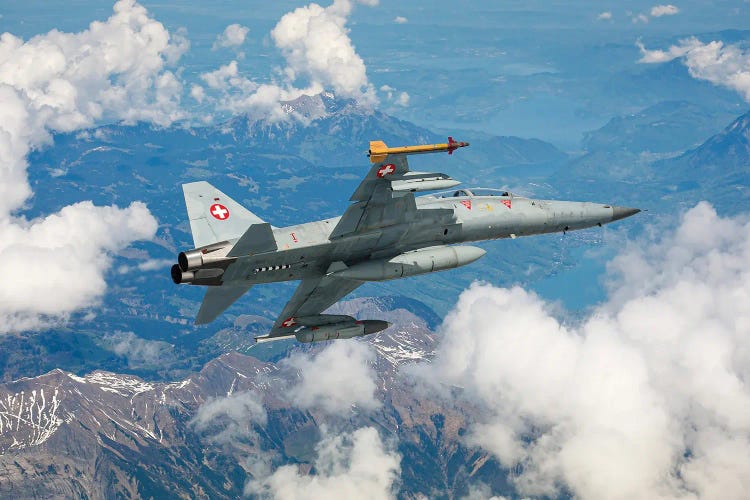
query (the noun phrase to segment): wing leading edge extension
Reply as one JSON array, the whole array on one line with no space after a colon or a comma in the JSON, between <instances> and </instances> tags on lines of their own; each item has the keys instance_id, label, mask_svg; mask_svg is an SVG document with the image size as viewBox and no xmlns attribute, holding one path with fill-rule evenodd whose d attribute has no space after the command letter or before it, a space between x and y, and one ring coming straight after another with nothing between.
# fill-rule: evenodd
<instances>
[{"instance_id":1,"label":"wing leading edge extension","mask_svg":"<svg viewBox=\"0 0 750 500\"><path fill-rule=\"evenodd\" d=\"M452 215L452 211L439 209L417 210L413 192L429 190L447 189L460 183L443 173L410 172L407 155L445 151L451 152L460 147L468 146L468 143L454 141L450 137L448 143L390 148L381 141L371 141L370 146L370 156L373 166L350 198L354 203L350 205L331 234L330 240L366 233L387 227L414 222L424 219L431 221Z\"/></svg>"}]
</instances>

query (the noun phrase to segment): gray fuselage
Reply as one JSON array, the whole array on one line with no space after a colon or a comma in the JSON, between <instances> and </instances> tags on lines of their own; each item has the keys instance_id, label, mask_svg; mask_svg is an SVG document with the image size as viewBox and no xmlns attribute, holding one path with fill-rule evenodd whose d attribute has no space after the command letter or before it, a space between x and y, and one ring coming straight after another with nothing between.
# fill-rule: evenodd
<instances>
[{"instance_id":1,"label":"gray fuselage","mask_svg":"<svg viewBox=\"0 0 750 500\"><path fill-rule=\"evenodd\" d=\"M427 195L416 198L417 212L429 216L415 217L414 221L377 229L355 235L331 239L332 232L339 222L340 217L273 229L273 236L279 250L240 258L243 266L229 266L223 277L224 284L243 282L248 284L267 283L302 279L312 273L335 273L334 263L344 263L342 267L353 266L363 261L384 260L419 249L475 241L516 237L581 229L604 224L632 215L639 210L589 202L537 200L502 192L498 195L474 195L471 190L459 190L448 194Z\"/></svg>"}]
</instances>

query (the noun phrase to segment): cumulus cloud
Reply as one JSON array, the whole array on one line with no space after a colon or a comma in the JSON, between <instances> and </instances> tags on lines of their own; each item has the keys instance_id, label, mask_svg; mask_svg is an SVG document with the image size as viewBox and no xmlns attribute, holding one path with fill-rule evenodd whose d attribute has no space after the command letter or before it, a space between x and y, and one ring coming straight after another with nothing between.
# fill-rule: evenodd
<instances>
[{"instance_id":1,"label":"cumulus cloud","mask_svg":"<svg viewBox=\"0 0 750 500\"><path fill-rule=\"evenodd\" d=\"M679 8L670 4L665 5L657 5L651 8L650 13L651 17L671 16L679 13Z\"/></svg>"},{"instance_id":2,"label":"cumulus cloud","mask_svg":"<svg viewBox=\"0 0 750 500\"><path fill-rule=\"evenodd\" d=\"M562 324L540 298L519 288L501 289L477 283L464 293L442 327L443 339L434 362L416 371L425 381L463 387L463 397L483 410L467 433L467 442L492 452L506 467L514 467L513 484L522 495L558 495L562 488L581 498L743 498L750 487L750 411L750 350L746 344L750 326L750 218L723 219L705 202L685 214L677 230L658 241L632 243L610 266L610 300L577 324Z\"/></svg>"},{"instance_id":3,"label":"cumulus cloud","mask_svg":"<svg viewBox=\"0 0 750 500\"><path fill-rule=\"evenodd\" d=\"M356 498L375 499L387 499L395 497L395 483L400 473L400 455L384 444L374 427L364 427L353 432L332 436L325 436L316 447L317 454L314 464L315 474L302 474L295 465L281 466L270 475L260 474L248 482L245 489L246 495L286 499L298 498L335 500Z\"/></svg>"},{"instance_id":4,"label":"cumulus cloud","mask_svg":"<svg viewBox=\"0 0 750 500\"><path fill-rule=\"evenodd\" d=\"M250 29L237 23L228 25L225 29L217 38L213 46L214 50L220 47L239 47L244 43L249 30Z\"/></svg>"},{"instance_id":5,"label":"cumulus cloud","mask_svg":"<svg viewBox=\"0 0 750 500\"><path fill-rule=\"evenodd\" d=\"M0 291L0 333L47 327L67 318L71 312L95 304L106 290L105 273L111 266L111 255L135 240L151 238L156 232L157 222L142 202L133 202L128 208L98 207L87 201L68 206L55 214L29 222L19 219L0 219L0 231L4 237L0 240L0 272L4 278Z\"/></svg>"},{"instance_id":6,"label":"cumulus cloud","mask_svg":"<svg viewBox=\"0 0 750 500\"><path fill-rule=\"evenodd\" d=\"M173 359L173 346L167 342L143 339L139 337L133 332L127 332L117 331L117 332L105 334L102 340L102 345L107 349L111 351L118 356L126 358L129 366L132 367L153 366Z\"/></svg>"},{"instance_id":7,"label":"cumulus cloud","mask_svg":"<svg viewBox=\"0 0 750 500\"><path fill-rule=\"evenodd\" d=\"M394 88L388 85L382 85L379 90L384 93L387 101L395 104L399 106L405 107L409 105L410 95L406 92L399 92Z\"/></svg>"},{"instance_id":8,"label":"cumulus cloud","mask_svg":"<svg viewBox=\"0 0 750 500\"><path fill-rule=\"evenodd\" d=\"M352 0L335 0L329 7L324 8L314 3L298 8L283 16L270 35L276 45L282 52L287 62L286 73L292 82L301 76L332 90L337 94L373 104L375 103L374 91L367 78L365 64L356 52L348 33L346 23L354 5ZM369 5L376 5L376 1L362 2Z\"/></svg>"},{"instance_id":9,"label":"cumulus cloud","mask_svg":"<svg viewBox=\"0 0 750 500\"><path fill-rule=\"evenodd\" d=\"M318 408L330 414L348 414L353 406L366 410L371 410L380 406L380 402L375 398L375 374L372 364L376 355L367 343L352 341L350 342L332 342L323 350L313 356L297 353L284 360L283 364L299 372L300 381L288 391L287 395L292 403L299 408L306 409ZM335 380L330 378L332 367L335 367Z\"/></svg>"},{"instance_id":10,"label":"cumulus cloud","mask_svg":"<svg viewBox=\"0 0 750 500\"><path fill-rule=\"evenodd\" d=\"M401 16L397 16L394 18L394 22L397 24L404 24L408 23L408 19L405 17Z\"/></svg>"},{"instance_id":11,"label":"cumulus cloud","mask_svg":"<svg viewBox=\"0 0 750 500\"><path fill-rule=\"evenodd\" d=\"M265 425L267 421L267 414L260 397L251 391L238 392L224 397L210 398L199 407L198 411L190 422L196 430L209 435L211 441L224 444L232 443L238 439L247 438L254 435L253 424Z\"/></svg>"},{"instance_id":12,"label":"cumulus cloud","mask_svg":"<svg viewBox=\"0 0 750 500\"><path fill-rule=\"evenodd\" d=\"M192 96L201 102L206 98L220 110L230 110L236 113L249 113L258 118L265 118L271 121L284 120L296 115L284 109L282 103L296 99L303 95L315 95L330 89L338 96L355 99L364 106L374 106L377 101L373 87L367 79L365 64L354 48L346 24L355 4L377 5L377 0L335 0L327 8L314 3L285 14L271 32L271 38L284 57L287 65L279 70L271 82L260 84L240 74L237 61L233 61L215 71L203 73L201 78L214 95L198 92Z\"/></svg>"},{"instance_id":13,"label":"cumulus cloud","mask_svg":"<svg viewBox=\"0 0 750 500\"><path fill-rule=\"evenodd\" d=\"M167 68L175 63L189 46L183 35L172 35L141 6L131 0L115 3L113 15L104 22L92 22L88 29L78 33L65 33L55 30L25 41L9 33L0 34L0 135L0 225L3 237L0 241L0 265L5 278L0 291L0 332L42 327L96 301L105 289L103 274L110 266L109 255L134 240L151 238L156 231L156 222L142 203L133 203L128 208L96 207L88 202L76 203L55 214L32 221L14 215L33 195L27 179L27 156L30 151L51 143L50 131L68 132L91 126L101 120L146 121L165 126L185 116L180 107L181 84L174 73Z\"/></svg>"},{"instance_id":14,"label":"cumulus cloud","mask_svg":"<svg viewBox=\"0 0 750 500\"><path fill-rule=\"evenodd\" d=\"M642 55L640 63L658 63L667 62L680 57L692 77L710 82L739 92L750 103L750 51L742 49L734 45L727 45L720 41L713 41L705 44L695 37L683 40L676 45L671 46L666 51L660 50L648 50L639 40L637 43Z\"/></svg>"},{"instance_id":15,"label":"cumulus cloud","mask_svg":"<svg viewBox=\"0 0 750 500\"><path fill-rule=\"evenodd\" d=\"M597 20L610 20L613 18L613 14L611 12L607 11L603 12L602 12L597 16Z\"/></svg>"}]
</instances>

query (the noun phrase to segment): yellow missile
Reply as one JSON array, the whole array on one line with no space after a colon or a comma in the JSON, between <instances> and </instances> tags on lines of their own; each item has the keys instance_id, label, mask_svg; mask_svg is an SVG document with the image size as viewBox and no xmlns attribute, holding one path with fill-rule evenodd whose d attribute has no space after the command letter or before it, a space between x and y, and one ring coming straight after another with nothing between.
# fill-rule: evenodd
<instances>
[{"instance_id":1,"label":"yellow missile","mask_svg":"<svg viewBox=\"0 0 750 500\"><path fill-rule=\"evenodd\" d=\"M455 150L459 148L469 146L469 142L463 142L455 141L452 137L448 137L448 143L419 145L395 147L389 147L382 141L371 141L368 155L372 163L378 163L385 160L388 154L414 154L438 152L447 151L450 155Z\"/></svg>"}]
</instances>

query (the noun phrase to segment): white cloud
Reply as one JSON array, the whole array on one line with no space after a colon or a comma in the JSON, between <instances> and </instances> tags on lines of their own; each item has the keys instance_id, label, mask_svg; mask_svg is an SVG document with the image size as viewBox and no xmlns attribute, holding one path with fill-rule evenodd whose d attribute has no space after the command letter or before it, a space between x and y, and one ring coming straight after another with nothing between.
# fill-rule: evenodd
<instances>
[{"instance_id":1,"label":"white cloud","mask_svg":"<svg viewBox=\"0 0 750 500\"><path fill-rule=\"evenodd\" d=\"M14 215L32 195L27 176L27 153L51 142L49 131L68 132L91 126L101 120L146 121L165 126L185 116L180 107L181 84L168 66L174 64L189 46L182 33L171 35L162 24L149 17L145 9L133 1L124 0L115 4L113 15L104 22L95 22L80 33L66 33L55 30L25 41L9 33L0 34L0 198L0 267L5 274L0 293L0 332L39 328L66 317L72 312L95 303L105 289L104 274L110 265L109 255L134 240L151 238L156 230L156 222L143 203L133 203L128 208L94 207L90 202L82 202L65 208L55 214L32 221Z\"/></svg>"},{"instance_id":2,"label":"white cloud","mask_svg":"<svg viewBox=\"0 0 750 500\"><path fill-rule=\"evenodd\" d=\"M680 11L678 7L670 4L665 5L657 5L651 8L650 15L653 17L669 16L676 15Z\"/></svg>"},{"instance_id":3,"label":"white cloud","mask_svg":"<svg viewBox=\"0 0 750 500\"><path fill-rule=\"evenodd\" d=\"M394 18L394 23L399 24L404 24L408 23L408 19L406 17L400 16L398 16Z\"/></svg>"},{"instance_id":4,"label":"white cloud","mask_svg":"<svg viewBox=\"0 0 750 500\"><path fill-rule=\"evenodd\" d=\"M658 63L665 62L678 58L682 58L683 62L688 68L690 75L695 78L708 81L715 84L729 88L738 92L744 97L746 101L750 102L750 50L745 51L735 45L726 45L720 41L713 41L705 44L695 38L680 41L678 45L670 46L667 51L657 50L647 50L640 41L636 43L642 53L641 63Z\"/></svg>"},{"instance_id":5,"label":"white cloud","mask_svg":"<svg viewBox=\"0 0 750 500\"><path fill-rule=\"evenodd\" d=\"M244 93L250 93L258 89L259 85L252 81L244 77L239 75L238 66L237 61L233 60L229 64L225 65L214 71L210 72L202 73L200 77L210 89L222 91L226 93L231 91L238 90Z\"/></svg>"},{"instance_id":6,"label":"white cloud","mask_svg":"<svg viewBox=\"0 0 750 500\"><path fill-rule=\"evenodd\" d=\"M399 106L405 107L409 105L410 95L406 92L402 92L398 93L396 89L388 85L383 85L378 89L385 94L386 100L395 104Z\"/></svg>"},{"instance_id":7,"label":"white cloud","mask_svg":"<svg viewBox=\"0 0 750 500\"><path fill-rule=\"evenodd\" d=\"M401 92L398 97L396 101L396 105L397 104L404 107L408 106L410 99L410 95L406 92Z\"/></svg>"},{"instance_id":8,"label":"white cloud","mask_svg":"<svg viewBox=\"0 0 750 500\"><path fill-rule=\"evenodd\" d=\"M613 18L613 14L611 12L607 11L603 12L602 12L597 16L597 20L610 20Z\"/></svg>"},{"instance_id":9,"label":"white cloud","mask_svg":"<svg viewBox=\"0 0 750 500\"><path fill-rule=\"evenodd\" d=\"M632 15L631 20L632 23L635 24L639 23L644 23L644 24L649 22L649 18L646 14L640 13L638 14Z\"/></svg>"},{"instance_id":10,"label":"white cloud","mask_svg":"<svg viewBox=\"0 0 750 500\"><path fill-rule=\"evenodd\" d=\"M231 443L239 439L251 437L255 435L253 428L254 424L265 425L267 421L267 413L262 404L260 396L250 391L237 392L224 397L210 398L200 406L191 423L197 431L208 434L211 441L226 444Z\"/></svg>"},{"instance_id":11,"label":"white cloud","mask_svg":"<svg viewBox=\"0 0 750 500\"><path fill-rule=\"evenodd\" d=\"M286 73L292 83L300 77L308 78L310 85L318 84L325 88L330 88L338 95L354 98L361 102L375 104L374 91L367 78L365 64L357 53L348 35L346 24L354 5L351 0L335 0L330 6L324 8L315 3L297 9L283 16L271 33L274 43L282 52L287 62ZM370 5L377 5L376 1L361 2Z\"/></svg>"},{"instance_id":12,"label":"white cloud","mask_svg":"<svg viewBox=\"0 0 750 500\"><path fill-rule=\"evenodd\" d=\"M648 50L639 39L636 44L640 51L642 56L638 63L659 63L668 62L684 55L689 51L689 47L679 46L671 46L667 51L657 50Z\"/></svg>"},{"instance_id":13,"label":"white cloud","mask_svg":"<svg viewBox=\"0 0 750 500\"><path fill-rule=\"evenodd\" d=\"M102 344L106 349L111 351L118 356L126 358L129 366L134 367L156 365L174 359L173 353L174 349L172 345L166 342L153 340L142 339L132 332L127 332L117 331L117 332L105 334L102 338Z\"/></svg>"},{"instance_id":14,"label":"white cloud","mask_svg":"<svg viewBox=\"0 0 750 500\"><path fill-rule=\"evenodd\" d=\"M374 89L367 79L364 62L356 52L349 36L346 24L355 3L373 6L378 4L377 0L336 0L329 6L324 8L314 2L284 15L271 32L272 39L285 58L286 66L277 71L278 81L260 84L240 74L236 60L214 71L199 75L214 95L199 94L218 109L235 113L249 113L255 118L264 118L270 121L288 120L292 117L305 121L303 117L284 109L281 103L294 100L304 95L312 96L331 89L337 96L351 98L368 107L375 105L377 101Z\"/></svg>"},{"instance_id":15,"label":"white cloud","mask_svg":"<svg viewBox=\"0 0 750 500\"><path fill-rule=\"evenodd\" d=\"M191 88L190 94L192 98L196 100L199 104L203 102L205 98L205 91L203 87L194 83Z\"/></svg>"},{"instance_id":16,"label":"white cloud","mask_svg":"<svg viewBox=\"0 0 750 500\"><path fill-rule=\"evenodd\" d=\"M260 474L248 482L245 489L247 495L285 499L299 498L329 500L358 498L373 499L389 499L395 496L395 482L400 473L400 455L385 446L374 427L364 427L353 432L334 436L325 436L316 447L317 456L313 464L316 474L305 474L300 472L297 466L287 465L278 468L270 475Z\"/></svg>"},{"instance_id":17,"label":"white cloud","mask_svg":"<svg viewBox=\"0 0 750 500\"><path fill-rule=\"evenodd\" d=\"M365 343L352 341L350 342L333 342L324 349L312 356L297 353L284 360L283 364L299 371L300 382L288 391L287 395L294 405L303 409L319 408L332 415L348 415L354 405L364 410L371 410L380 406L380 402L375 398L375 374L372 365L375 355L371 347ZM335 366L336 380L330 380L331 370Z\"/></svg>"},{"instance_id":18,"label":"white cloud","mask_svg":"<svg viewBox=\"0 0 750 500\"><path fill-rule=\"evenodd\" d=\"M20 219L0 219L0 272L4 278L0 291L0 332L42 328L67 318L71 312L95 304L107 289L104 274L111 265L111 255L135 240L152 238L157 228L157 223L143 203L135 202L125 209L114 207L97 207L87 201L64 207L60 212L28 223Z\"/></svg>"},{"instance_id":19,"label":"white cloud","mask_svg":"<svg viewBox=\"0 0 750 500\"><path fill-rule=\"evenodd\" d=\"M656 242L639 242L626 249L611 265L611 299L576 325L561 324L541 299L519 288L502 289L476 284L464 293L442 327L443 340L433 363L417 369L424 381L464 387L464 397L484 410L471 428L466 441L491 452L507 467L516 467L512 480L521 495L557 495L562 487L581 498L743 498L750 487L750 389L750 350L746 341L750 328L750 218L720 219L709 204L701 203L685 215L677 231Z\"/></svg>"},{"instance_id":20,"label":"white cloud","mask_svg":"<svg viewBox=\"0 0 750 500\"><path fill-rule=\"evenodd\" d=\"M214 50L220 47L239 47L244 43L249 30L250 29L239 24L231 24L226 27L222 34L218 35L213 47Z\"/></svg>"}]
</instances>

